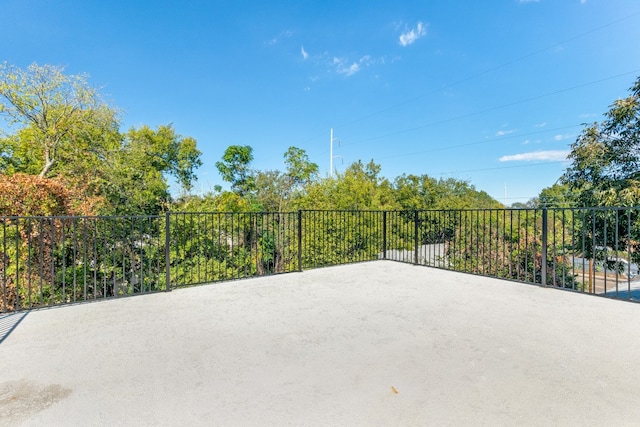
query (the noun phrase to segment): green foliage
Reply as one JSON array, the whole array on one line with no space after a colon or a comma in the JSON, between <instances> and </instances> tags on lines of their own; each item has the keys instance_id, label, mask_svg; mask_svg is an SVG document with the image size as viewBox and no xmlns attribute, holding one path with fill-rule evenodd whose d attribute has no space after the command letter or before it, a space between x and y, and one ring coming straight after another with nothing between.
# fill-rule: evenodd
<instances>
[{"instance_id":1,"label":"green foliage","mask_svg":"<svg viewBox=\"0 0 640 427\"><path fill-rule=\"evenodd\" d=\"M242 196L249 195L255 188L255 180L249 166L253 158L253 151L252 147L247 145L243 146L235 145L231 145L225 151L221 161L216 162L216 166L224 181L229 182L232 190Z\"/></svg>"},{"instance_id":2,"label":"green foliage","mask_svg":"<svg viewBox=\"0 0 640 427\"><path fill-rule=\"evenodd\" d=\"M166 208L170 199L169 188L167 181L168 176L173 176L184 189L189 189L195 177L195 169L201 165L200 153L193 138L185 138L176 134L172 126L168 125L153 130L146 126L136 129L130 129L124 137L121 148L112 154L109 164L109 176L104 185L104 192L109 204L109 214L156 214Z\"/></svg>"},{"instance_id":3,"label":"green foliage","mask_svg":"<svg viewBox=\"0 0 640 427\"><path fill-rule=\"evenodd\" d=\"M225 212L223 213L233 212L237 213L242 212L256 212L261 210L260 207L247 198L242 197L236 193L228 191L223 191L216 193L209 193L201 196L195 195L186 196L178 200L171 205L171 210L177 212Z\"/></svg>"},{"instance_id":4,"label":"green foliage","mask_svg":"<svg viewBox=\"0 0 640 427\"><path fill-rule=\"evenodd\" d=\"M259 171L255 173L255 184L256 190L255 197L256 203L260 206L261 210L268 212L275 212L286 211L290 209L290 184L286 175L279 171L275 170L269 170L267 171Z\"/></svg>"},{"instance_id":5,"label":"green foliage","mask_svg":"<svg viewBox=\"0 0 640 427\"><path fill-rule=\"evenodd\" d=\"M365 166L362 162L358 161L349 166L344 173L338 173L334 178L326 178L310 183L306 188L306 192L297 200L296 207L304 209L353 210L372 210L395 209L397 205L394 199L392 187L388 180L380 176L380 167L372 161Z\"/></svg>"},{"instance_id":6,"label":"green foliage","mask_svg":"<svg viewBox=\"0 0 640 427\"><path fill-rule=\"evenodd\" d=\"M34 217L8 218L0 218L0 287L3 291L0 296L0 310L35 307L155 291L164 289L164 240L160 240L160 230L164 228L164 217Z\"/></svg>"},{"instance_id":7,"label":"green foliage","mask_svg":"<svg viewBox=\"0 0 640 427\"><path fill-rule=\"evenodd\" d=\"M0 65L0 113L15 132L0 138L0 172L7 175L23 174L57 178L69 189L76 199L74 203L80 205L90 203L97 209L92 213L111 214L155 214L165 209L170 200L168 180L171 176L187 192L196 178L195 171L201 164L200 153L193 138L177 135L171 125L161 126L154 130L145 125L121 134L116 110L108 106L101 100L97 90L88 84L85 76L66 75L61 67L33 64L24 69L6 64ZM16 205L15 215L20 210Z\"/></svg>"},{"instance_id":8,"label":"green foliage","mask_svg":"<svg viewBox=\"0 0 640 427\"><path fill-rule=\"evenodd\" d=\"M640 204L640 76L630 90L631 94L626 98L615 101L605 115L605 120L601 123L593 123L585 128L572 147L569 157L573 162L562 177L562 181L578 192L578 202L582 206L635 206Z\"/></svg>"},{"instance_id":9,"label":"green foliage","mask_svg":"<svg viewBox=\"0 0 640 427\"><path fill-rule=\"evenodd\" d=\"M302 247L303 267L314 267L339 264L377 259L378 255L382 252L383 230L382 223L383 213L378 211L305 211L303 215L302 230Z\"/></svg>"},{"instance_id":10,"label":"green foliage","mask_svg":"<svg viewBox=\"0 0 640 427\"><path fill-rule=\"evenodd\" d=\"M504 210L480 210L460 211L455 225L453 238L445 240L448 247L448 254L454 269L490 276L561 287L576 288L576 284L567 254L571 248L573 227L570 216L566 216L564 211L549 211L548 216L547 259L542 259L542 239L543 211L538 209ZM547 279L541 278L543 263L546 263Z\"/></svg>"},{"instance_id":11,"label":"green foliage","mask_svg":"<svg viewBox=\"0 0 640 427\"><path fill-rule=\"evenodd\" d=\"M239 278L257 275L280 273L297 269L297 213L233 213L213 212L211 213L171 213L170 225L171 233L170 239L171 273L171 282L177 286Z\"/></svg>"},{"instance_id":12,"label":"green foliage","mask_svg":"<svg viewBox=\"0 0 640 427\"><path fill-rule=\"evenodd\" d=\"M563 183L556 183L550 187L544 188L540 194L536 201L536 207L545 208L543 207L552 208L567 208L576 206L579 194L568 185Z\"/></svg>"},{"instance_id":13,"label":"green foliage","mask_svg":"<svg viewBox=\"0 0 640 427\"><path fill-rule=\"evenodd\" d=\"M485 192L475 190L475 187L464 181L456 180L452 178L437 180L426 175L403 175L395 179L394 186L394 192L397 201L402 208L407 210L420 209L461 209L484 208L496 208L502 206Z\"/></svg>"},{"instance_id":14,"label":"green foliage","mask_svg":"<svg viewBox=\"0 0 640 427\"><path fill-rule=\"evenodd\" d=\"M79 154L87 154L97 146L95 136L101 141L115 121L116 113L101 101L96 90L89 86L84 76L65 75L62 68L48 65L40 66L33 64L23 69L5 63L0 66L0 111L8 120L10 125L19 125L24 133L18 141L18 151L22 151L31 169L38 167L40 177L48 176L57 163L65 163ZM23 147L28 142L29 146Z\"/></svg>"},{"instance_id":15,"label":"green foliage","mask_svg":"<svg viewBox=\"0 0 640 427\"><path fill-rule=\"evenodd\" d=\"M310 161L305 150L292 146L284 153L284 162L286 166L287 190L292 191L300 189L317 178L319 168L317 164Z\"/></svg>"}]
</instances>

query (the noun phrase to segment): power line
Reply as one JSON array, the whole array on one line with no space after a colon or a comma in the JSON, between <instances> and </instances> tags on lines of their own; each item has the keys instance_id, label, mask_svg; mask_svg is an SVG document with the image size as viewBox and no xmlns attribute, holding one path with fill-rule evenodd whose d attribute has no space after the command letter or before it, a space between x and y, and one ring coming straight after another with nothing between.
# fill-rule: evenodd
<instances>
[{"instance_id":1,"label":"power line","mask_svg":"<svg viewBox=\"0 0 640 427\"><path fill-rule=\"evenodd\" d=\"M350 125L407 104L434 94L444 89L448 89L492 72L536 55L556 48L567 43L620 23L621 22L636 16L640 15L640 11L638 11L623 17L569 38L544 48L537 50L516 58L502 63L496 66L475 74L468 76L449 84L446 84L436 90L425 93L390 106L361 117L355 119L338 126L337 128Z\"/></svg>"},{"instance_id":2,"label":"power line","mask_svg":"<svg viewBox=\"0 0 640 427\"><path fill-rule=\"evenodd\" d=\"M557 161L541 162L532 164L507 166L487 168L476 169L466 170L459 170L447 172L436 173L433 175L446 175L462 173L473 172L489 171L494 170L508 169L517 168L532 167L553 164L564 163L568 160L560 160L562 161Z\"/></svg>"},{"instance_id":3,"label":"power line","mask_svg":"<svg viewBox=\"0 0 640 427\"><path fill-rule=\"evenodd\" d=\"M506 61L496 66L445 85L436 90L406 100L339 125L335 128L347 126L399 107L447 88L453 87L473 79L487 74L512 64L553 49L565 44L594 33L640 15L640 10L620 18L609 22L541 49L536 50L511 60ZM548 93L497 106L463 115L389 133L352 142L344 145L354 145L401 134L466 118L501 109L570 91L639 72L639 69L627 72ZM408 154L402 154L380 158L379 160L449 149L460 148L492 141L486 140L470 143L421 151ZM575 127L582 125L573 125L524 134L521 134L499 139L494 139L493 142L505 139L521 137L568 128ZM480 170L504 169L509 167L482 169ZM538 163L530 166L542 165L547 163ZM307 141L314 139L310 137Z\"/></svg>"},{"instance_id":4,"label":"power line","mask_svg":"<svg viewBox=\"0 0 640 427\"><path fill-rule=\"evenodd\" d=\"M596 84L624 76L640 72L640 68L612 76L558 90L544 94L531 97L501 105L492 107L482 110L454 117L433 122L393 132L378 136L362 139L345 145L354 145L378 139L380 139L434 126L447 123L458 120L475 116L489 112L509 107L555 95Z\"/></svg>"},{"instance_id":5,"label":"power line","mask_svg":"<svg viewBox=\"0 0 640 427\"><path fill-rule=\"evenodd\" d=\"M583 124L572 125L559 127L533 132L521 134L517 134L499 138L484 139L484 140L468 143L442 147L440 147L403 154L399 154L395 155L378 158L378 160L383 160L387 159L411 156L439 151L443 151L447 150L494 142L498 142L510 139L520 138L530 136L562 130L583 126Z\"/></svg>"}]
</instances>

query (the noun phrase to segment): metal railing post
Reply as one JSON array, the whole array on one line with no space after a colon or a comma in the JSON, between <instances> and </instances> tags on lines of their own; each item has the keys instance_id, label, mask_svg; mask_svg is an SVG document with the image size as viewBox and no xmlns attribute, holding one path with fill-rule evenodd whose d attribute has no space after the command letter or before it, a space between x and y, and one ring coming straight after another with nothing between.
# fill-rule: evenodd
<instances>
[{"instance_id":1,"label":"metal railing post","mask_svg":"<svg viewBox=\"0 0 640 427\"><path fill-rule=\"evenodd\" d=\"M170 213L168 210L165 214L165 248L164 252L165 258L165 278L166 282L165 287L165 291L167 292L171 291L170 260Z\"/></svg>"},{"instance_id":2,"label":"metal railing post","mask_svg":"<svg viewBox=\"0 0 640 427\"><path fill-rule=\"evenodd\" d=\"M387 258L387 211L383 211L383 231L382 229L383 236L383 240L382 244L383 248L383 259L386 260Z\"/></svg>"},{"instance_id":3,"label":"metal railing post","mask_svg":"<svg viewBox=\"0 0 640 427\"><path fill-rule=\"evenodd\" d=\"M298 225L297 230L298 250L298 271L302 273L302 210L298 209Z\"/></svg>"},{"instance_id":4,"label":"metal railing post","mask_svg":"<svg viewBox=\"0 0 640 427\"><path fill-rule=\"evenodd\" d=\"M542 208L542 229L541 268L541 286L547 286L547 254L548 232L548 213L547 208Z\"/></svg>"},{"instance_id":5,"label":"metal railing post","mask_svg":"<svg viewBox=\"0 0 640 427\"><path fill-rule=\"evenodd\" d=\"M419 235L418 214L418 210L414 210L414 264L418 264L419 242Z\"/></svg>"}]
</instances>

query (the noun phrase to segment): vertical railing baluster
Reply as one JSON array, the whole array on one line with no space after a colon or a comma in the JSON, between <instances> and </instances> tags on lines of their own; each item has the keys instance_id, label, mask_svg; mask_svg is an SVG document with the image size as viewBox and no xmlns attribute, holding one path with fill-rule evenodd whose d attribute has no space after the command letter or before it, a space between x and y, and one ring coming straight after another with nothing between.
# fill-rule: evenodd
<instances>
[{"instance_id":1,"label":"vertical railing baluster","mask_svg":"<svg viewBox=\"0 0 640 427\"><path fill-rule=\"evenodd\" d=\"M413 262L414 264L418 264L418 259L419 231L419 215L418 210L414 210L414 244L414 258Z\"/></svg>"},{"instance_id":2,"label":"vertical railing baluster","mask_svg":"<svg viewBox=\"0 0 640 427\"><path fill-rule=\"evenodd\" d=\"M32 295L32 266L33 260L32 247L32 219L30 216L26 221L27 243L27 303L27 307L30 308L33 306Z\"/></svg>"},{"instance_id":3,"label":"vertical railing baluster","mask_svg":"<svg viewBox=\"0 0 640 427\"><path fill-rule=\"evenodd\" d=\"M542 237L541 260L541 285L546 287L547 283L547 253L548 231L548 213L547 208L542 208Z\"/></svg>"}]
</instances>

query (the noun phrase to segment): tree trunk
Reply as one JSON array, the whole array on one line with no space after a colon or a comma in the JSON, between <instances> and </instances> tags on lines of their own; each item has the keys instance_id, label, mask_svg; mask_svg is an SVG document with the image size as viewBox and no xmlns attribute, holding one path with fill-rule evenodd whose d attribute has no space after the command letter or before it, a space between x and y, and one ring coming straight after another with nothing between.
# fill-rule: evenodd
<instances>
[{"instance_id":1,"label":"tree trunk","mask_svg":"<svg viewBox=\"0 0 640 427\"><path fill-rule=\"evenodd\" d=\"M44 166L39 175L39 178L45 178L47 174L55 163L55 159L52 159L50 155L50 148L46 148L45 151L45 162Z\"/></svg>"}]
</instances>

